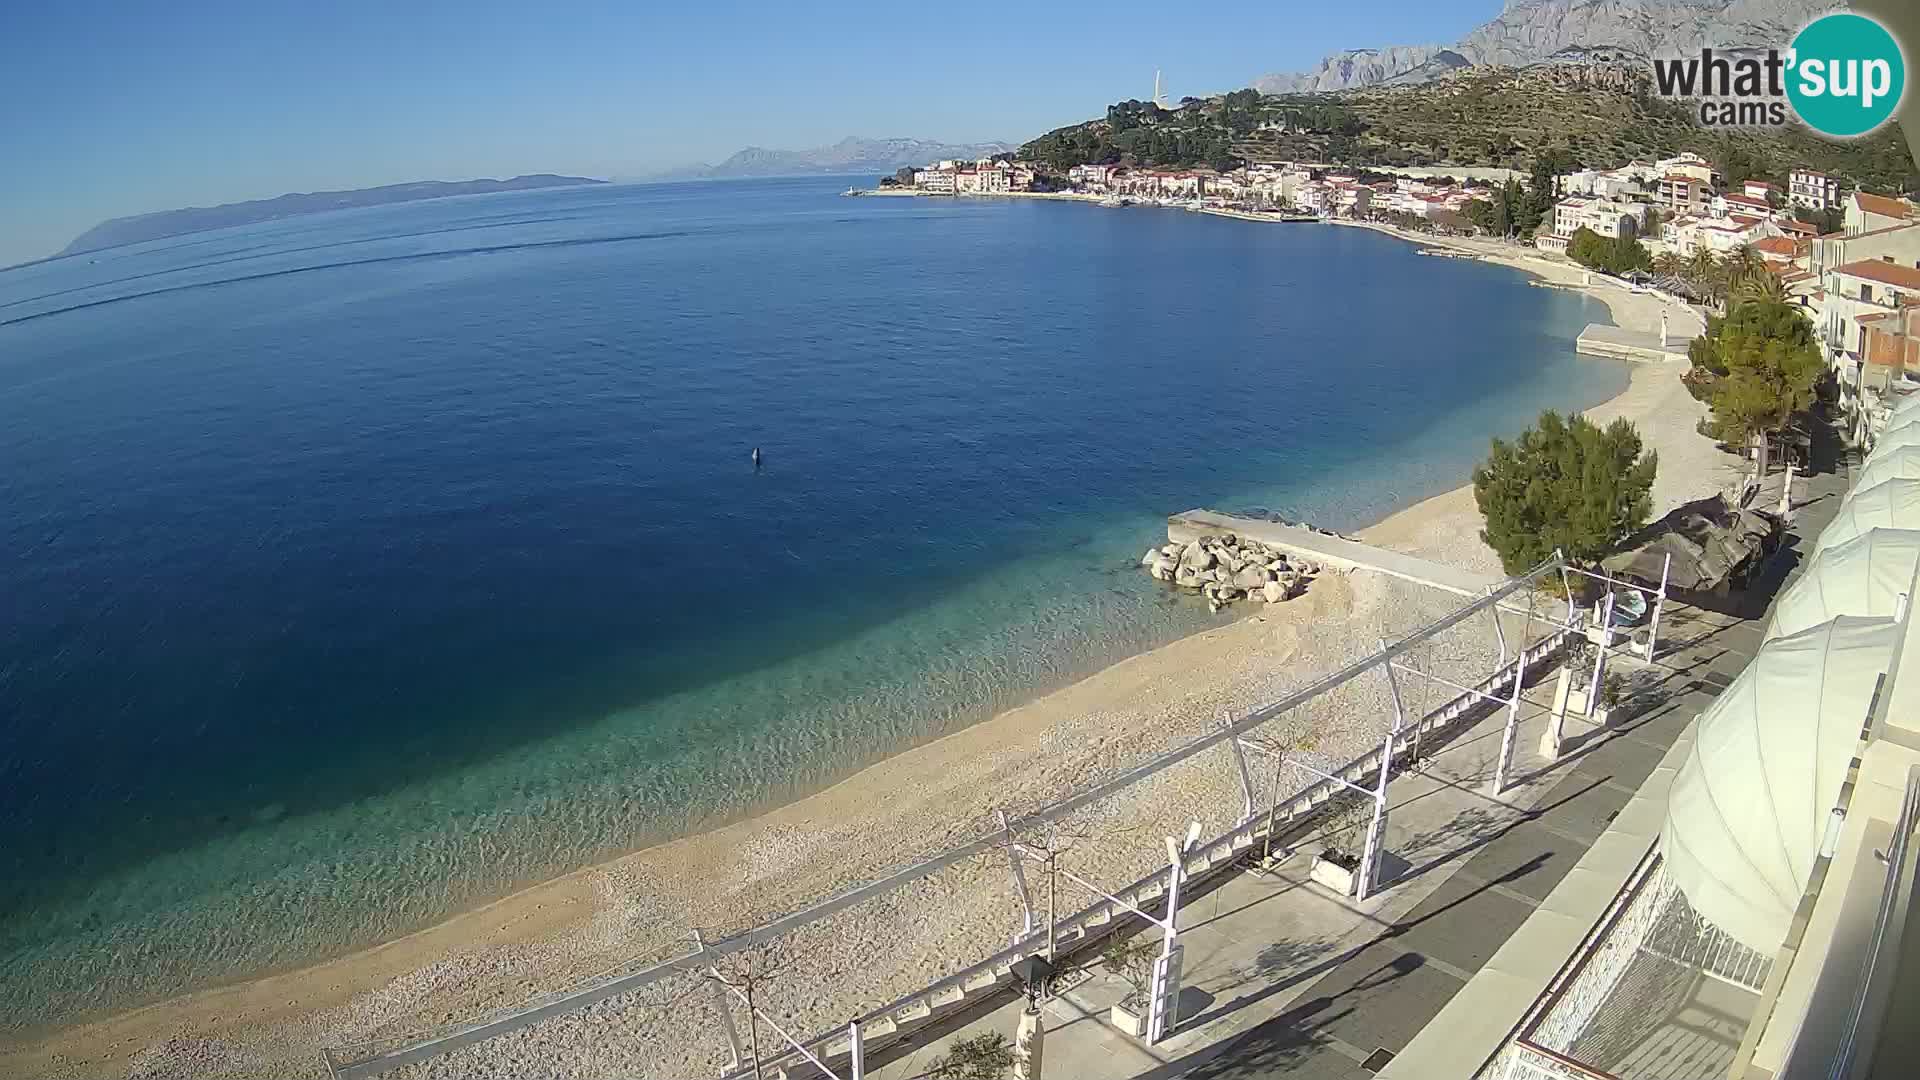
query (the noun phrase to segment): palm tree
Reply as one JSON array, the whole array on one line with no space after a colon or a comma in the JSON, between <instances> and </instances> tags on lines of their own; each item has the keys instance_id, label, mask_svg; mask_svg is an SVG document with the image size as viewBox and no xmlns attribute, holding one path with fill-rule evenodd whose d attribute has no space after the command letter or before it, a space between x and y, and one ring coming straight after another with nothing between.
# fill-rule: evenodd
<instances>
[{"instance_id":1,"label":"palm tree","mask_svg":"<svg viewBox=\"0 0 1920 1080\"><path fill-rule=\"evenodd\" d=\"M1735 303L1789 303L1787 287L1779 276L1764 267L1760 272L1752 274L1740 280L1734 291Z\"/></svg>"},{"instance_id":2,"label":"palm tree","mask_svg":"<svg viewBox=\"0 0 1920 1080\"><path fill-rule=\"evenodd\" d=\"M1725 259L1724 264L1729 282L1736 288L1750 278L1767 273L1764 260L1751 243L1741 243L1732 249Z\"/></svg>"},{"instance_id":3,"label":"palm tree","mask_svg":"<svg viewBox=\"0 0 1920 1080\"><path fill-rule=\"evenodd\" d=\"M1721 263L1707 247L1697 247L1688 259L1686 273L1687 280L1701 298L1712 304L1717 304L1724 298L1727 283L1723 276Z\"/></svg>"},{"instance_id":4,"label":"palm tree","mask_svg":"<svg viewBox=\"0 0 1920 1080\"><path fill-rule=\"evenodd\" d=\"M1684 276L1686 269L1686 260L1676 253L1671 251L1665 251L1653 259L1652 268L1654 272L1663 276L1674 277Z\"/></svg>"}]
</instances>

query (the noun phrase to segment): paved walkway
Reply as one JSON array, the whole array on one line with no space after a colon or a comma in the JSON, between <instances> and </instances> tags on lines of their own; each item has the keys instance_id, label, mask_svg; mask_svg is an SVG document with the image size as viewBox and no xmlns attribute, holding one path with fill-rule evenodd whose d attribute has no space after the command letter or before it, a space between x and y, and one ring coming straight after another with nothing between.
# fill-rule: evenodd
<instances>
[{"instance_id":1,"label":"paved walkway","mask_svg":"<svg viewBox=\"0 0 1920 1080\"><path fill-rule=\"evenodd\" d=\"M1304 528L1252 518L1237 517L1215 511L1197 509L1170 516L1168 526L1169 542L1184 543L1203 535L1230 532L1314 561L1343 569L1366 569L1463 595L1479 596L1503 580L1341 537L1314 532Z\"/></svg>"},{"instance_id":2,"label":"paved walkway","mask_svg":"<svg viewBox=\"0 0 1920 1080\"><path fill-rule=\"evenodd\" d=\"M1830 448L1812 475L1796 479L1794 536L1755 587L1761 601L1729 615L1672 604L1662 626L1663 654L1654 665L1623 661L1646 708L1611 731L1582 731L1570 721L1568 752L1549 767L1536 754L1554 684L1545 680L1526 694L1517 760L1519 783L1496 799L1485 791L1498 747L1501 718L1491 717L1435 756L1425 772L1394 780L1387 848L1408 862L1406 873L1382 894L1357 905L1308 881L1304 855L1265 875L1239 874L1182 906L1186 983L1178 1032L1155 1046L1121 1034L1106 1022L1106 1011L1126 990L1110 974L1094 974L1045 1006L1047 1080L1114 1078L1221 1080L1275 1076L1360 1080L1376 1073L1461 989L1592 845L1691 722L1743 668L1758 647L1767 602L1803 565L1799 553L1832 517L1848 480L1847 462ZM990 1030L1012 1035L1020 1005L1008 1000L960 1028L891 1051L869 1064L868 1075L890 1080L920 1077L952 1038ZM1269 542L1253 523L1221 516L1222 527Z\"/></svg>"}]
</instances>

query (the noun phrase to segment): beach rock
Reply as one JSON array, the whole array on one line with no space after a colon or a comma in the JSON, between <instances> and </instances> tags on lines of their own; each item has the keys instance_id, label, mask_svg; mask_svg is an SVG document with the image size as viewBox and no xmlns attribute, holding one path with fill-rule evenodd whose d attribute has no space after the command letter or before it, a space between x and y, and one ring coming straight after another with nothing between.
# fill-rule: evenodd
<instances>
[{"instance_id":1,"label":"beach rock","mask_svg":"<svg viewBox=\"0 0 1920 1080\"><path fill-rule=\"evenodd\" d=\"M1180 558L1180 564L1183 569L1190 569L1196 572L1210 569L1215 563L1215 554L1196 541L1187 545L1182 551Z\"/></svg>"},{"instance_id":2,"label":"beach rock","mask_svg":"<svg viewBox=\"0 0 1920 1080\"><path fill-rule=\"evenodd\" d=\"M1290 592L1288 588L1277 581L1265 583L1262 589L1262 596L1267 603L1278 603L1287 599Z\"/></svg>"},{"instance_id":3,"label":"beach rock","mask_svg":"<svg viewBox=\"0 0 1920 1080\"><path fill-rule=\"evenodd\" d=\"M1277 572L1289 569L1287 561L1283 558L1277 558L1267 562L1267 569Z\"/></svg>"},{"instance_id":4,"label":"beach rock","mask_svg":"<svg viewBox=\"0 0 1920 1080\"><path fill-rule=\"evenodd\" d=\"M1214 594L1217 599L1223 602L1230 602L1244 595L1242 590L1231 585L1217 585Z\"/></svg>"},{"instance_id":5,"label":"beach rock","mask_svg":"<svg viewBox=\"0 0 1920 1080\"><path fill-rule=\"evenodd\" d=\"M1161 551L1157 548L1149 548L1140 560L1140 565L1151 568L1158 561L1161 556Z\"/></svg>"},{"instance_id":6,"label":"beach rock","mask_svg":"<svg viewBox=\"0 0 1920 1080\"><path fill-rule=\"evenodd\" d=\"M1177 560L1163 553L1157 553L1151 567L1151 575L1160 581L1172 581L1178 568Z\"/></svg>"},{"instance_id":7,"label":"beach rock","mask_svg":"<svg viewBox=\"0 0 1920 1080\"><path fill-rule=\"evenodd\" d=\"M1259 588L1268 583L1268 572L1262 567L1247 564L1232 576L1232 583L1240 588L1249 590Z\"/></svg>"}]
</instances>

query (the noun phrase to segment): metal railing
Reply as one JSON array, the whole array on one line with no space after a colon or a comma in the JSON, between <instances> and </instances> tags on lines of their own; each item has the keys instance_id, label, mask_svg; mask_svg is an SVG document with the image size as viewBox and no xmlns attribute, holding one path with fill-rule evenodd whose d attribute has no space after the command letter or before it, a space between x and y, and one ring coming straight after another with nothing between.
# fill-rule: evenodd
<instances>
[{"instance_id":1,"label":"metal railing","mask_svg":"<svg viewBox=\"0 0 1920 1080\"><path fill-rule=\"evenodd\" d=\"M643 968L630 960L583 982L450 1028L325 1048L326 1065L342 1080L358 1080L461 1049L671 978L701 971L714 961L891 892L1003 845L1005 830L996 829L970 842L752 929ZM1565 562L1556 555L1430 623L1312 683L1102 783L1012 823L1020 830L1062 819L1162 771L1242 736L1295 708L1387 663L1488 609L1513 611L1501 602L1558 575ZM1012 964L1047 947L1044 932L1036 932L984 961L860 1018L870 1049L953 1012L954 1007L1010 985ZM1546 670L1538 663L1558 652L1570 630L1552 619L1536 616L1553 629L1469 691L1407 726L1392 738L1389 759L1403 758L1423 741L1446 733L1464 716L1475 715L1519 675ZM1290 796L1273 817L1273 835L1291 832L1350 785L1371 783L1381 768L1382 743L1332 773L1346 782L1326 778ZM1201 878L1224 868L1269 834L1267 817L1261 816L1192 849L1185 872ZM1132 914L1109 900L1057 921L1053 932L1057 953L1068 953L1102 937ZM1164 897L1166 874L1157 872L1115 892L1115 897L1151 911ZM848 1032L839 1029L803 1042L819 1056L845 1055ZM784 1059L768 1059L762 1068L774 1068Z\"/></svg>"}]
</instances>

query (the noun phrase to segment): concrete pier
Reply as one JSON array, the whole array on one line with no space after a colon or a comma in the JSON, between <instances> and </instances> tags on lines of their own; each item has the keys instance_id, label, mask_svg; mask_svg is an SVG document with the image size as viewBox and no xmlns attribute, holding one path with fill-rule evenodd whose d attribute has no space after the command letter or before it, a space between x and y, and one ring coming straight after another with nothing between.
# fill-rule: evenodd
<instances>
[{"instance_id":1,"label":"concrete pier","mask_svg":"<svg viewBox=\"0 0 1920 1080\"><path fill-rule=\"evenodd\" d=\"M1577 338L1577 351L1584 354L1640 362L1684 361L1687 356L1688 339L1677 335L1663 345L1660 334L1639 332L1602 324L1589 324Z\"/></svg>"},{"instance_id":2,"label":"concrete pier","mask_svg":"<svg viewBox=\"0 0 1920 1080\"><path fill-rule=\"evenodd\" d=\"M1197 508L1168 518L1168 542L1187 543L1206 535L1232 533L1333 568L1370 570L1463 595L1478 596L1497 583L1496 579L1405 554L1295 526L1253 518L1244 518Z\"/></svg>"}]
</instances>

